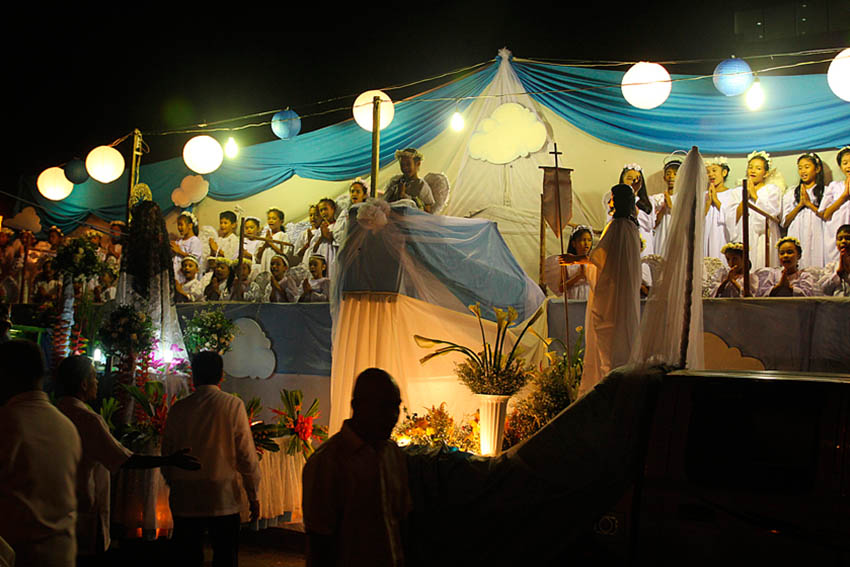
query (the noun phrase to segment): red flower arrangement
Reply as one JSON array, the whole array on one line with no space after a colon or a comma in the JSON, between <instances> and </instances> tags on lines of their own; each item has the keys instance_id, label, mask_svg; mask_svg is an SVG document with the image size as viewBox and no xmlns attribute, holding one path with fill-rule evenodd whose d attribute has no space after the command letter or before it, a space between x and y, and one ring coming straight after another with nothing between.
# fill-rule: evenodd
<instances>
[{"instance_id":1,"label":"red flower arrangement","mask_svg":"<svg viewBox=\"0 0 850 567\"><path fill-rule=\"evenodd\" d=\"M270 410L278 416L278 425L283 436L290 436L286 450L287 454L294 455L300 450L306 458L313 452L312 439L323 440L327 439L327 427L314 425L314 420L319 417L319 402L316 398L307 411L302 414L303 393L299 390L290 391L283 389L280 395L283 408Z\"/></svg>"}]
</instances>

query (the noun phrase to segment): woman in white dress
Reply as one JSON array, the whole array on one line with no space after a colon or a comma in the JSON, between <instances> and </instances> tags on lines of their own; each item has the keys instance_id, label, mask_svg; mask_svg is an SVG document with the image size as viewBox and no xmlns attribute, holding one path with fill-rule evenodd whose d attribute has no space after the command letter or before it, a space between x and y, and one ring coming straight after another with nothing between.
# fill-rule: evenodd
<instances>
[{"instance_id":1,"label":"woman in white dress","mask_svg":"<svg viewBox=\"0 0 850 567\"><path fill-rule=\"evenodd\" d=\"M770 182L776 174L772 168L769 154L761 151L751 153L748 157L747 174L747 190L750 202L763 211L778 220L782 212L781 201L781 190L779 186ZM773 245L779 238L779 224L774 220L769 220L754 211L749 212L749 232L750 260L755 268L778 265L778 255ZM736 198L736 206L732 206L727 209L726 222L731 240L743 242L742 222L743 208L741 186L732 191ZM765 258L765 238L770 237L770 258Z\"/></svg>"},{"instance_id":2,"label":"woman in white dress","mask_svg":"<svg viewBox=\"0 0 850 567\"><path fill-rule=\"evenodd\" d=\"M640 258L640 239L637 220L634 215L634 196L633 187L622 184L612 187L613 218L606 228L597 246L588 259L597 271L596 281L588 301L585 320L586 342L584 367L580 389L581 394L588 392L611 370L628 362L633 346L637 341L640 321L640 305L639 298L641 281Z\"/></svg>"},{"instance_id":3,"label":"woman in white dress","mask_svg":"<svg viewBox=\"0 0 850 567\"><path fill-rule=\"evenodd\" d=\"M850 146L846 146L838 152L836 160L844 178L833 181L826 189L819 208L824 225L823 230L825 235L824 242L824 259L825 263L837 262L839 255L837 248L833 245L831 236L837 234L839 227L850 223Z\"/></svg>"},{"instance_id":4,"label":"woman in white dress","mask_svg":"<svg viewBox=\"0 0 850 567\"><path fill-rule=\"evenodd\" d=\"M636 217L641 238L644 238L645 246L641 253L641 257L656 253L655 251L653 233L655 226L656 218L654 205L647 192L645 178L641 166L635 162L623 166L618 183L632 186L636 210ZM604 200L608 217L610 221L613 214L613 200L610 190L606 195Z\"/></svg>"},{"instance_id":5,"label":"woman in white dress","mask_svg":"<svg viewBox=\"0 0 850 567\"><path fill-rule=\"evenodd\" d=\"M779 252L779 260L781 267L777 268L764 268L758 276L760 282L757 295L761 297L767 296L774 297L809 296L816 295L817 283L812 275L799 269L799 260L803 253L803 249L800 243L796 238L787 236L779 240L777 247Z\"/></svg>"},{"instance_id":6,"label":"woman in white dress","mask_svg":"<svg viewBox=\"0 0 850 567\"><path fill-rule=\"evenodd\" d=\"M740 202L740 193L736 196L732 190L725 185L726 180L730 172L727 157L717 156L705 160L709 183L705 205L704 256L723 259L725 255L722 250L734 237L726 227L726 219L727 209Z\"/></svg>"},{"instance_id":7,"label":"woman in white dress","mask_svg":"<svg viewBox=\"0 0 850 567\"><path fill-rule=\"evenodd\" d=\"M819 209L825 190L823 165L820 157L813 153L807 153L798 157L797 162L800 181L793 191L786 194L783 200L783 225L786 229L787 235L798 239L806 253L800 260L800 268L824 266L824 242L823 223Z\"/></svg>"}]
</instances>

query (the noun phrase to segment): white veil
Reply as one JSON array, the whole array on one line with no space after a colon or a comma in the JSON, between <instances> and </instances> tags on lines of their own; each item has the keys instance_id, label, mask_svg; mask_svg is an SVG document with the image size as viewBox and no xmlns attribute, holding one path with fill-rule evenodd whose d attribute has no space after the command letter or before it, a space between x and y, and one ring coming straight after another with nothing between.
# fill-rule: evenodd
<instances>
[{"instance_id":1,"label":"white veil","mask_svg":"<svg viewBox=\"0 0 850 567\"><path fill-rule=\"evenodd\" d=\"M680 367L682 363L683 330L687 324L687 344L686 367L696 369L704 368L702 293L703 251L703 212L704 195L708 182L705 166L697 148L693 147L680 167L676 181L675 192L677 196L666 244L666 257L658 279L654 284L644 307L639 338L632 352L631 363L664 364Z\"/></svg>"}]
</instances>

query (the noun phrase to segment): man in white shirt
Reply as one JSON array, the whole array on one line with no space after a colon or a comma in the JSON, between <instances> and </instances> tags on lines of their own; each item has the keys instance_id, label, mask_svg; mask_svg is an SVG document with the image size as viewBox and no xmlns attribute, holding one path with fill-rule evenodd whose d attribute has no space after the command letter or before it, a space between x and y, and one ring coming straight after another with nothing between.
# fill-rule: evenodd
<instances>
[{"instance_id":1,"label":"man in white shirt","mask_svg":"<svg viewBox=\"0 0 850 567\"><path fill-rule=\"evenodd\" d=\"M82 458L79 468L77 482L78 515L76 527L79 556L98 555L110 547L110 494L111 474L122 468L150 469L168 465L194 470L200 468L197 460L185 454L188 450L180 451L168 456L134 454L114 438L103 418L85 403L96 399L98 385L95 368L88 357L76 355L65 358L58 366L56 376L57 387L63 395L57 402L57 408L72 421L80 436L82 443Z\"/></svg>"},{"instance_id":2,"label":"man in white shirt","mask_svg":"<svg viewBox=\"0 0 850 567\"><path fill-rule=\"evenodd\" d=\"M353 417L345 421L341 431L322 444L308 460L303 471L303 506L304 522L308 537L308 566L400 566L404 564L403 543L403 525L412 505L409 489L405 456L389 438L398 419L401 400L398 386L390 375L381 369L371 368L364 371L357 377L352 398Z\"/></svg>"},{"instance_id":3,"label":"man in white shirt","mask_svg":"<svg viewBox=\"0 0 850 567\"><path fill-rule=\"evenodd\" d=\"M77 472L81 457L81 441L74 425L51 404L42 389L45 364L39 347L30 341L17 340L0 344L0 460L0 536L16 551L16 565L72 567L75 563L76 549L75 529L77 504L76 489Z\"/></svg>"},{"instance_id":4,"label":"man in white shirt","mask_svg":"<svg viewBox=\"0 0 850 567\"><path fill-rule=\"evenodd\" d=\"M241 399L221 391L219 385L223 376L222 357L213 352L201 352L192 357L192 370L196 391L173 405L168 414L162 441L162 452L169 453L187 446L202 465L199 471L188 471L165 467L163 473L171 489L169 502L174 521L174 541L180 556L175 565L203 565L203 539L205 531L209 530L214 554L213 565L238 565L238 532L240 524L241 491L239 475L248 498L252 522L259 517L259 503L257 494L260 478L258 459L244 404Z\"/></svg>"}]
</instances>

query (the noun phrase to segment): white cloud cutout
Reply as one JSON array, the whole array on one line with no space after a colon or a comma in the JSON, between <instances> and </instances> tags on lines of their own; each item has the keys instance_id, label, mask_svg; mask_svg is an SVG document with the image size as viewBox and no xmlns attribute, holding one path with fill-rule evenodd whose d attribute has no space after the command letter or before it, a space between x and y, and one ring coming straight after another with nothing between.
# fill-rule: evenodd
<instances>
[{"instance_id":1,"label":"white cloud cutout","mask_svg":"<svg viewBox=\"0 0 850 567\"><path fill-rule=\"evenodd\" d=\"M253 318L239 318L234 322L239 330L231 345L231 349L223 357L224 369L227 374L233 377L268 379L275 371L276 363L274 352L270 349L271 343L258 323Z\"/></svg>"},{"instance_id":2,"label":"white cloud cutout","mask_svg":"<svg viewBox=\"0 0 850 567\"><path fill-rule=\"evenodd\" d=\"M199 202L207 196L209 188L209 182L200 175L187 175L181 182L180 186L173 190L171 197L174 204L179 207L184 208Z\"/></svg>"},{"instance_id":3,"label":"white cloud cutout","mask_svg":"<svg viewBox=\"0 0 850 567\"><path fill-rule=\"evenodd\" d=\"M518 103L505 103L496 108L490 117L481 121L476 131L471 137L469 143L470 157L496 164L505 164L539 150L546 142L546 129L543 123L538 120L534 113Z\"/></svg>"},{"instance_id":4,"label":"white cloud cutout","mask_svg":"<svg viewBox=\"0 0 850 567\"><path fill-rule=\"evenodd\" d=\"M40 232L42 228L40 220L34 208L30 206L23 209L16 215L13 218L3 221L4 226L21 230L29 230L35 233Z\"/></svg>"}]
</instances>

